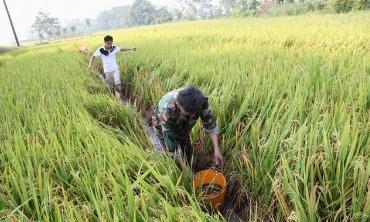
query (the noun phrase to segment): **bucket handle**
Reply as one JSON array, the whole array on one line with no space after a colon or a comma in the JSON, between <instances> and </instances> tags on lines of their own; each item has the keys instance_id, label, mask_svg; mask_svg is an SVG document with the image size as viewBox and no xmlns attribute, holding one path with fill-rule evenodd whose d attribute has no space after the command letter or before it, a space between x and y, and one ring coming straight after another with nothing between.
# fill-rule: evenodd
<instances>
[{"instance_id":1,"label":"bucket handle","mask_svg":"<svg viewBox=\"0 0 370 222\"><path fill-rule=\"evenodd\" d=\"M218 167L214 166L211 167L207 169L211 169L217 171L219 173L223 172L222 171L222 169Z\"/></svg>"}]
</instances>

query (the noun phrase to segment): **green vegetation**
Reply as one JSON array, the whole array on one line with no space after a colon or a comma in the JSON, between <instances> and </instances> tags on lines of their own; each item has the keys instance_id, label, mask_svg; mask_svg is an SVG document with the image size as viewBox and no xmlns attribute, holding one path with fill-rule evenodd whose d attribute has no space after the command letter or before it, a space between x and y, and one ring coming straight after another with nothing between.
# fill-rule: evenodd
<instances>
[{"instance_id":1,"label":"green vegetation","mask_svg":"<svg viewBox=\"0 0 370 222\"><path fill-rule=\"evenodd\" d=\"M119 46L134 46L138 48L137 53L119 55L123 81L147 103L154 105L164 93L174 88L189 84L197 85L208 94L221 129L221 146L227 161L227 170L239 172L254 204L245 206L251 208L251 220L298 221L368 221L370 214L370 136L370 44L370 14L366 12L335 15L311 15L290 17L212 20L136 28L111 32ZM0 217L10 221L14 217L20 220L69 221L145 221L150 220L167 221L202 221L223 220L217 215L210 215L202 210L192 191L190 181L182 180L181 174L172 160L156 156L145 136L138 116L132 107L121 107L109 96L92 72L86 69L86 58L73 52L69 42L59 44L0 54L0 196ZM102 34L88 39L79 40L76 44L86 44L92 49L102 44ZM199 124L194 131L194 140L201 129ZM205 147L210 148L211 142L206 140Z\"/></svg>"}]
</instances>

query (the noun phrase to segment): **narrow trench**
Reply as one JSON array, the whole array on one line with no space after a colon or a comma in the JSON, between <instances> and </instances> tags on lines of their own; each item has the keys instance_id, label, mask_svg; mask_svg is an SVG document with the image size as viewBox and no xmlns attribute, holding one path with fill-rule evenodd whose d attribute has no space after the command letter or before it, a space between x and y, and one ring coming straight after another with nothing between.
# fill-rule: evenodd
<instances>
[{"instance_id":1,"label":"narrow trench","mask_svg":"<svg viewBox=\"0 0 370 222\"><path fill-rule=\"evenodd\" d=\"M235 171L229 172L223 171L227 181L227 188L225 196L224 207L220 212L226 220L231 222L248 221L250 218L250 211L253 207L249 206L256 206L256 201L252 201L247 191L243 186L241 176ZM153 112L151 104L145 104L138 95L133 92L133 90L128 87L126 83L123 83L124 92L123 97L118 101L123 105L130 105L135 106L136 110L142 116L141 122L143 129L153 145L158 152L162 152L162 147L150 122ZM209 168L209 165L212 161L212 156L203 149L204 140L205 136L203 130L200 136L193 144L194 150L194 157L192 166L194 173ZM103 76L101 68L95 68L96 72L100 79L105 85L105 80ZM203 210L210 212L208 208Z\"/></svg>"}]
</instances>

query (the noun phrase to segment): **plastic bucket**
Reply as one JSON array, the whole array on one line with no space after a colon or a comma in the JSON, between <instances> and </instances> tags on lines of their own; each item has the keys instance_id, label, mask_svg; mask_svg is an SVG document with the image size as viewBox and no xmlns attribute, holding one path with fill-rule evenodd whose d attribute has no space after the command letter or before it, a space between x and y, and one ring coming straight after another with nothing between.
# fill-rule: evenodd
<instances>
[{"instance_id":1,"label":"plastic bucket","mask_svg":"<svg viewBox=\"0 0 370 222\"><path fill-rule=\"evenodd\" d=\"M222 173L217 171L213 169L207 169L196 173L194 178L193 185L195 190L198 191L198 190L202 192L202 193L201 196L204 201L213 209L218 210L222 209L224 202L225 197L226 187L227 186L225 177ZM209 186L209 185L213 186L215 185L220 188L219 192L213 193L208 194L203 192L202 191L204 185Z\"/></svg>"}]
</instances>

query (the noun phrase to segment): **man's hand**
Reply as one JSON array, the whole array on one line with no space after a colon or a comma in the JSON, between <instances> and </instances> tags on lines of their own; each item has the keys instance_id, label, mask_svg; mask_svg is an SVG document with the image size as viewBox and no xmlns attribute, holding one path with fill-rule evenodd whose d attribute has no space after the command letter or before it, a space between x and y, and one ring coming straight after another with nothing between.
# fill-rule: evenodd
<instances>
[{"instance_id":1,"label":"man's hand","mask_svg":"<svg viewBox=\"0 0 370 222\"><path fill-rule=\"evenodd\" d=\"M133 51L136 51L136 47L134 48L121 48L120 51L131 51L129 50Z\"/></svg>"},{"instance_id":2,"label":"man's hand","mask_svg":"<svg viewBox=\"0 0 370 222\"><path fill-rule=\"evenodd\" d=\"M217 168L223 168L224 166L224 158L219 148L218 139L218 135L216 134L212 134L211 132L210 136L214 147L214 162Z\"/></svg>"},{"instance_id":3,"label":"man's hand","mask_svg":"<svg viewBox=\"0 0 370 222\"><path fill-rule=\"evenodd\" d=\"M222 154L219 150L220 149L215 149L214 154L214 162L216 166L217 167L222 169L224 166L224 158Z\"/></svg>"}]
</instances>

